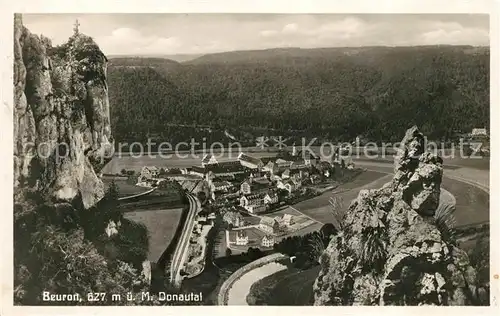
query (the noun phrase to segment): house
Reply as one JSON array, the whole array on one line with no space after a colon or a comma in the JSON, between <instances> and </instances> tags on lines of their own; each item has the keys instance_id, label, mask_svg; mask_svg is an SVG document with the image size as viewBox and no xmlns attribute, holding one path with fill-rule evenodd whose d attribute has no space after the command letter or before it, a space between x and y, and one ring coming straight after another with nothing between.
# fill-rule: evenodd
<instances>
[{"instance_id":1,"label":"house","mask_svg":"<svg viewBox=\"0 0 500 316\"><path fill-rule=\"evenodd\" d=\"M263 199L261 195L251 195L247 196L244 196L240 198L240 206L244 208L250 213L256 214L262 212L266 210L266 206Z\"/></svg>"},{"instance_id":2,"label":"house","mask_svg":"<svg viewBox=\"0 0 500 316\"><path fill-rule=\"evenodd\" d=\"M212 154L206 154L203 158L201 164L202 167L209 165L217 164L218 163L216 159L215 158Z\"/></svg>"},{"instance_id":3,"label":"house","mask_svg":"<svg viewBox=\"0 0 500 316\"><path fill-rule=\"evenodd\" d=\"M238 161L228 161L230 162L225 162L213 164L208 164L204 167L193 166L191 169L191 174L206 178L207 182L216 178L233 178L237 175L248 173L248 169L240 164Z\"/></svg>"},{"instance_id":4,"label":"house","mask_svg":"<svg viewBox=\"0 0 500 316\"><path fill-rule=\"evenodd\" d=\"M236 245L238 245L243 246L248 244L248 235L242 230L238 230L236 236Z\"/></svg>"},{"instance_id":5,"label":"house","mask_svg":"<svg viewBox=\"0 0 500 316\"><path fill-rule=\"evenodd\" d=\"M265 247L269 247L269 248L274 246L275 240L274 241L274 236L270 235L266 235L262 238L261 242L261 246Z\"/></svg>"},{"instance_id":6,"label":"house","mask_svg":"<svg viewBox=\"0 0 500 316\"><path fill-rule=\"evenodd\" d=\"M239 202L240 193L238 192L212 192L212 200L215 201L220 204L221 203L225 203L238 204Z\"/></svg>"},{"instance_id":7,"label":"house","mask_svg":"<svg viewBox=\"0 0 500 316\"><path fill-rule=\"evenodd\" d=\"M290 226L294 223L293 220L293 215L289 214L284 214L281 219L281 221L284 225L289 226Z\"/></svg>"},{"instance_id":8,"label":"house","mask_svg":"<svg viewBox=\"0 0 500 316\"><path fill-rule=\"evenodd\" d=\"M259 183L264 184L268 184L269 182L268 178L266 177L265 173L258 171L260 172L252 172L249 177L250 180L251 178L251 182Z\"/></svg>"},{"instance_id":9,"label":"house","mask_svg":"<svg viewBox=\"0 0 500 316\"><path fill-rule=\"evenodd\" d=\"M285 160L281 158L278 158L275 162L279 170L282 170L290 167L291 163L291 161Z\"/></svg>"},{"instance_id":10,"label":"house","mask_svg":"<svg viewBox=\"0 0 500 316\"><path fill-rule=\"evenodd\" d=\"M293 179L286 179L288 180L284 180L278 181L277 186L280 190L281 189L288 191L290 193L294 192L295 191L299 188L301 187L300 182L296 181Z\"/></svg>"},{"instance_id":11,"label":"house","mask_svg":"<svg viewBox=\"0 0 500 316\"><path fill-rule=\"evenodd\" d=\"M268 191L264 197L264 204L266 204L266 205L278 203L278 196L275 191Z\"/></svg>"},{"instance_id":12,"label":"house","mask_svg":"<svg viewBox=\"0 0 500 316\"><path fill-rule=\"evenodd\" d=\"M243 194L253 194L266 191L271 186L271 182L269 180L265 179L254 180L251 176L250 179L246 181L243 182L240 186L240 192Z\"/></svg>"},{"instance_id":13,"label":"house","mask_svg":"<svg viewBox=\"0 0 500 316\"><path fill-rule=\"evenodd\" d=\"M229 224L233 225L233 227L241 227L245 225L245 223L243 217L240 213L228 211L228 212L225 213L223 217L223 221Z\"/></svg>"},{"instance_id":14,"label":"house","mask_svg":"<svg viewBox=\"0 0 500 316\"><path fill-rule=\"evenodd\" d=\"M275 229L276 222L275 218L270 217L266 216L263 216L260 221L258 227L261 230L269 234L272 234L274 231L274 227Z\"/></svg>"},{"instance_id":15,"label":"house","mask_svg":"<svg viewBox=\"0 0 500 316\"><path fill-rule=\"evenodd\" d=\"M264 167L263 163L260 159L253 157L250 156L243 153L240 153L238 157L240 164L248 168L253 169L260 169Z\"/></svg>"},{"instance_id":16,"label":"house","mask_svg":"<svg viewBox=\"0 0 500 316\"><path fill-rule=\"evenodd\" d=\"M240 186L240 192L243 194L251 194L251 185L250 181L244 181Z\"/></svg>"},{"instance_id":17,"label":"house","mask_svg":"<svg viewBox=\"0 0 500 316\"><path fill-rule=\"evenodd\" d=\"M281 178L284 179L289 179L290 177L290 169L287 168L281 175Z\"/></svg>"},{"instance_id":18,"label":"house","mask_svg":"<svg viewBox=\"0 0 500 316\"><path fill-rule=\"evenodd\" d=\"M307 165L305 160L303 159L298 159L290 163L290 169L305 169L309 168L309 165Z\"/></svg>"},{"instance_id":19,"label":"house","mask_svg":"<svg viewBox=\"0 0 500 316\"><path fill-rule=\"evenodd\" d=\"M323 176L328 177L330 177L333 173L333 165L328 162L324 161L320 161L322 162L318 163L317 168Z\"/></svg>"},{"instance_id":20,"label":"house","mask_svg":"<svg viewBox=\"0 0 500 316\"><path fill-rule=\"evenodd\" d=\"M485 128L473 128L471 134L469 134L473 137L478 136L487 136L487 129Z\"/></svg>"},{"instance_id":21,"label":"house","mask_svg":"<svg viewBox=\"0 0 500 316\"><path fill-rule=\"evenodd\" d=\"M233 184L227 181L212 181L211 184L211 190L214 192L227 192L232 188L234 187Z\"/></svg>"},{"instance_id":22,"label":"house","mask_svg":"<svg viewBox=\"0 0 500 316\"><path fill-rule=\"evenodd\" d=\"M148 179L157 178L159 174L159 170L157 167L153 166L144 166L141 171L140 177L141 177L144 179Z\"/></svg>"},{"instance_id":23,"label":"house","mask_svg":"<svg viewBox=\"0 0 500 316\"><path fill-rule=\"evenodd\" d=\"M263 168L263 172L264 171L268 172L272 174L276 174L279 170L279 169L278 165L274 162L273 161L269 161Z\"/></svg>"},{"instance_id":24,"label":"house","mask_svg":"<svg viewBox=\"0 0 500 316\"><path fill-rule=\"evenodd\" d=\"M320 160L320 158L311 151L309 150L306 151L302 153L301 151L301 155L303 158L306 166L316 166L317 164Z\"/></svg>"},{"instance_id":25,"label":"house","mask_svg":"<svg viewBox=\"0 0 500 316\"><path fill-rule=\"evenodd\" d=\"M320 175L316 174L312 174L310 177L310 180L312 184L315 184L321 182L321 178Z\"/></svg>"}]
</instances>

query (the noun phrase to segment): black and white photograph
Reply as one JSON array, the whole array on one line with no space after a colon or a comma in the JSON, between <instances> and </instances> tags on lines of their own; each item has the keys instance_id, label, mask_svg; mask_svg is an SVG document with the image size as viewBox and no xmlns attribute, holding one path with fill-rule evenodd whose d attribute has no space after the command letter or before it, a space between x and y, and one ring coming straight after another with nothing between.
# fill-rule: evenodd
<instances>
[{"instance_id":1,"label":"black and white photograph","mask_svg":"<svg viewBox=\"0 0 500 316\"><path fill-rule=\"evenodd\" d=\"M490 14L471 13L26 13L13 14L13 83L12 111L13 129L13 257L12 303L16 306L355 306L491 306L490 282L498 288L498 271L490 270L490 84Z\"/></svg>"}]
</instances>

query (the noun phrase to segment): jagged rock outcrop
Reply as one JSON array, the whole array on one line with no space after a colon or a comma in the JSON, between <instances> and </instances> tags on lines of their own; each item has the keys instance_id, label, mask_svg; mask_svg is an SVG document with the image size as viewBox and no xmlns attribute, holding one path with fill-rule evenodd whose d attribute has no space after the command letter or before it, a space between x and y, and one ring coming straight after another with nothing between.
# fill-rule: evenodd
<instances>
[{"instance_id":1,"label":"jagged rock outcrop","mask_svg":"<svg viewBox=\"0 0 500 316\"><path fill-rule=\"evenodd\" d=\"M92 206L104 196L104 186L93 168L102 166L106 160L111 157L113 148L110 127L108 92L106 81L107 59L93 40L82 34L74 34L66 44L53 48L48 39L33 34L23 26L21 16L16 14L14 24L14 188L31 187L46 193L56 201L71 201L76 198L80 199L86 209Z\"/></svg>"},{"instance_id":2,"label":"jagged rock outcrop","mask_svg":"<svg viewBox=\"0 0 500 316\"><path fill-rule=\"evenodd\" d=\"M436 226L434 214L439 202L440 188L443 170L442 159L424 152L424 137L416 127L412 127L406 133L395 161L393 180L377 190L362 190L350 206L341 230L337 235L333 236L321 259L321 270L314 285L315 305L477 305L476 271L469 265L467 254L444 237Z\"/></svg>"}]
</instances>

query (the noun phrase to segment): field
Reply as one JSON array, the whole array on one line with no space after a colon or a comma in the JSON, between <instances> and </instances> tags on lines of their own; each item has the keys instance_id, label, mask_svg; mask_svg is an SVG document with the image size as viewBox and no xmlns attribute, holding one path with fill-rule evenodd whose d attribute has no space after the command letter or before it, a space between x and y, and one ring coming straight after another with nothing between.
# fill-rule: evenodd
<instances>
[{"instance_id":1,"label":"field","mask_svg":"<svg viewBox=\"0 0 500 316\"><path fill-rule=\"evenodd\" d=\"M246 299L249 305L264 305L287 306L305 306L312 305L313 301L313 294L312 287L319 273L320 266L316 266L307 270L299 270L291 267L286 270L283 270L264 278L254 283L251 287Z\"/></svg>"},{"instance_id":2,"label":"field","mask_svg":"<svg viewBox=\"0 0 500 316\"><path fill-rule=\"evenodd\" d=\"M167 154L160 156L159 154L151 153L151 156L145 155L138 157L123 154L122 156L115 156L102 170L103 173L110 174L119 174L122 169L133 170L137 172L141 170L143 166L150 166L174 168L184 168L194 166L200 166L204 154L200 152L198 153L182 153L177 156L173 154ZM229 152L222 155L215 153L214 156L219 162L230 161L236 161L239 153L238 149L234 147L233 152ZM265 157L275 156L277 153L265 152L253 152L245 151L258 158Z\"/></svg>"},{"instance_id":3,"label":"field","mask_svg":"<svg viewBox=\"0 0 500 316\"><path fill-rule=\"evenodd\" d=\"M147 188L134 185L127 182L127 180L123 179L117 179L115 178L114 180L116 185L118 186L118 196L121 197L129 196L144 192L150 190L150 188ZM102 180L104 184L108 187L114 179L112 177L103 177Z\"/></svg>"},{"instance_id":4,"label":"field","mask_svg":"<svg viewBox=\"0 0 500 316\"><path fill-rule=\"evenodd\" d=\"M321 223L334 223L335 221L334 216L330 208L329 200L333 195L341 197L344 203L343 208L347 209L351 201L356 198L361 189L367 189L378 188L390 180L392 176L376 172L367 171L360 175L354 181L339 186L335 191L341 191L338 193L327 192L314 198L300 202L292 206L295 209L301 212L315 220ZM343 190L348 190L343 192Z\"/></svg>"},{"instance_id":5,"label":"field","mask_svg":"<svg viewBox=\"0 0 500 316\"><path fill-rule=\"evenodd\" d=\"M171 208L175 208L182 207L184 203L181 195L179 191L174 187L162 189L157 189L150 193L146 195L134 198L121 202L119 207L125 212L129 212L131 210L143 209L144 210L151 210L155 209L160 210Z\"/></svg>"},{"instance_id":6,"label":"field","mask_svg":"<svg viewBox=\"0 0 500 316\"><path fill-rule=\"evenodd\" d=\"M149 251L148 260L156 263L170 243L174 235L181 218L182 212L181 208L176 209L152 210L139 210L125 213L124 217L128 219L145 225L149 233Z\"/></svg>"}]
</instances>

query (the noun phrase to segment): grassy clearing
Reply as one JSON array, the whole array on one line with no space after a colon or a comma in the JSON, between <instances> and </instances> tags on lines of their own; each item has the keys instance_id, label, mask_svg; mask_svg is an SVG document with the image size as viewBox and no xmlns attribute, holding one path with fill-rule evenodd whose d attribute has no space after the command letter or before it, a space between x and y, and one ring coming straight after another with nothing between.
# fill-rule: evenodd
<instances>
[{"instance_id":1,"label":"grassy clearing","mask_svg":"<svg viewBox=\"0 0 500 316\"><path fill-rule=\"evenodd\" d=\"M303 306L313 305L313 294L312 287L319 273L320 267L316 266L307 270L301 270L294 268L289 268L264 278L253 284L247 297L247 304L252 305Z\"/></svg>"},{"instance_id":2,"label":"grassy clearing","mask_svg":"<svg viewBox=\"0 0 500 316\"><path fill-rule=\"evenodd\" d=\"M337 193L327 192L317 197L293 205L292 207L321 223L335 223L335 217L331 210L329 200L332 195L339 196L344 200L344 208L347 209L351 201L356 198L361 189L368 189L379 188L391 179L391 175L387 175L377 172L367 171L362 174L352 182L346 183L340 186L335 190L348 190L343 192Z\"/></svg>"},{"instance_id":3,"label":"grassy clearing","mask_svg":"<svg viewBox=\"0 0 500 316\"><path fill-rule=\"evenodd\" d=\"M182 212L182 208L178 208L176 209L152 210L139 210L125 213L124 217L132 221L144 224L149 232L149 249L148 260L156 263L172 240L181 218Z\"/></svg>"},{"instance_id":4,"label":"grassy clearing","mask_svg":"<svg viewBox=\"0 0 500 316\"><path fill-rule=\"evenodd\" d=\"M149 190L149 188L142 187L131 184L126 181L128 180L122 179L114 179L115 182L118 187L118 196L121 197L129 196L141 193ZM102 180L106 187L110 187L109 186L113 180L112 177L103 177L103 179Z\"/></svg>"}]
</instances>

